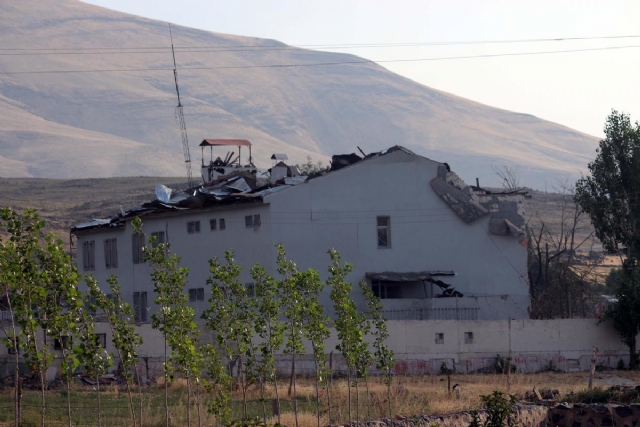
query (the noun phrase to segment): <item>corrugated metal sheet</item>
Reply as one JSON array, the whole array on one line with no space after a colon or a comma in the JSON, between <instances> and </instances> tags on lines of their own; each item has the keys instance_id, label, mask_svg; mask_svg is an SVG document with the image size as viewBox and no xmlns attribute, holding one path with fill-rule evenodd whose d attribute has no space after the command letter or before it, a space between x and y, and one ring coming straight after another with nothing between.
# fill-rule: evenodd
<instances>
[{"instance_id":1,"label":"corrugated metal sheet","mask_svg":"<svg viewBox=\"0 0 640 427\"><path fill-rule=\"evenodd\" d=\"M198 145L202 147L205 146L249 146L253 145L247 140L237 139L205 139Z\"/></svg>"}]
</instances>

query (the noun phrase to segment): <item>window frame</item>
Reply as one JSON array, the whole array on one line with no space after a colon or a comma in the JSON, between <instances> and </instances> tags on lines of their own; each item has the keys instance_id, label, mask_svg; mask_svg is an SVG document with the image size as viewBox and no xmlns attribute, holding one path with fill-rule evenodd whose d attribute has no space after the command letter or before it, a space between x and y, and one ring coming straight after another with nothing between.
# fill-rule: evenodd
<instances>
[{"instance_id":1,"label":"window frame","mask_svg":"<svg viewBox=\"0 0 640 427\"><path fill-rule=\"evenodd\" d=\"M203 286L198 288L189 288L188 290L189 298L189 302L194 302L203 301L205 300L204 295L204 290Z\"/></svg>"},{"instance_id":2,"label":"window frame","mask_svg":"<svg viewBox=\"0 0 640 427\"><path fill-rule=\"evenodd\" d=\"M104 240L105 258L105 266L107 269L118 268L118 263L117 242L117 238L109 238Z\"/></svg>"},{"instance_id":3,"label":"window frame","mask_svg":"<svg viewBox=\"0 0 640 427\"><path fill-rule=\"evenodd\" d=\"M133 293L133 298L134 318L135 322L141 323L143 322L147 322L147 303L148 303L146 291L137 291Z\"/></svg>"},{"instance_id":4,"label":"window frame","mask_svg":"<svg viewBox=\"0 0 640 427\"><path fill-rule=\"evenodd\" d=\"M195 220L191 221L187 221L187 233L190 234L197 234L201 232L200 221L201 220Z\"/></svg>"},{"instance_id":5,"label":"window frame","mask_svg":"<svg viewBox=\"0 0 640 427\"><path fill-rule=\"evenodd\" d=\"M216 231L217 229L217 219L210 219L210 231Z\"/></svg>"},{"instance_id":6,"label":"window frame","mask_svg":"<svg viewBox=\"0 0 640 427\"><path fill-rule=\"evenodd\" d=\"M144 249L146 241L144 234L132 233L132 258L133 264L139 264L144 263Z\"/></svg>"},{"instance_id":7,"label":"window frame","mask_svg":"<svg viewBox=\"0 0 640 427\"><path fill-rule=\"evenodd\" d=\"M83 271L95 271L95 240L88 240L83 242Z\"/></svg>"},{"instance_id":8,"label":"window frame","mask_svg":"<svg viewBox=\"0 0 640 427\"><path fill-rule=\"evenodd\" d=\"M219 221L219 231L226 230L226 223L225 218L220 218Z\"/></svg>"},{"instance_id":9,"label":"window frame","mask_svg":"<svg viewBox=\"0 0 640 427\"><path fill-rule=\"evenodd\" d=\"M376 231L377 245L378 249L386 249L391 248L391 221L390 216L376 216ZM386 237L386 244L381 244L381 240L380 233L385 231ZM382 219L387 223L382 225L380 223Z\"/></svg>"},{"instance_id":10,"label":"window frame","mask_svg":"<svg viewBox=\"0 0 640 427\"><path fill-rule=\"evenodd\" d=\"M261 219L260 214L254 214L253 217L253 224L254 228L260 227L261 225Z\"/></svg>"},{"instance_id":11,"label":"window frame","mask_svg":"<svg viewBox=\"0 0 640 427\"><path fill-rule=\"evenodd\" d=\"M245 227L248 228L253 228L253 215L246 215L245 218Z\"/></svg>"},{"instance_id":12,"label":"window frame","mask_svg":"<svg viewBox=\"0 0 640 427\"><path fill-rule=\"evenodd\" d=\"M159 246L159 244L165 244L166 242L166 235L165 231L161 230L162 231L156 231L151 233L151 237L156 237L155 241L152 245L152 248L155 248Z\"/></svg>"}]
</instances>

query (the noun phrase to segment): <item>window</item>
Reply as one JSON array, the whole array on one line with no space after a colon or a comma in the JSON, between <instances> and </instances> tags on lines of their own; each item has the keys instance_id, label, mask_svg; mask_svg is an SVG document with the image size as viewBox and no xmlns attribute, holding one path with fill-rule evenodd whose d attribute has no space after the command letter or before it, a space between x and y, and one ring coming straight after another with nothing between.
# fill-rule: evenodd
<instances>
[{"instance_id":1,"label":"window","mask_svg":"<svg viewBox=\"0 0 640 427\"><path fill-rule=\"evenodd\" d=\"M465 332L464 335L464 340L465 344L470 344L474 342L474 336L473 332Z\"/></svg>"},{"instance_id":2,"label":"window","mask_svg":"<svg viewBox=\"0 0 640 427\"><path fill-rule=\"evenodd\" d=\"M135 317L136 322L147 322L147 292L134 292L133 297Z\"/></svg>"},{"instance_id":3,"label":"window","mask_svg":"<svg viewBox=\"0 0 640 427\"><path fill-rule=\"evenodd\" d=\"M253 216L253 223L254 227L259 227L261 225L261 221L260 214L257 214Z\"/></svg>"},{"instance_id":4,"label":"window","mask_svg":"<svg viewBox=\"0 0 640 427\"><path fill-rule=\"evenodd\" d=\"M219 229L221 230L225 230L226 228L226 223L224 218L221 218L219 221Z\"/></svg>"},{"instance_id":5,"label":"window","mask_svg":"<svg viewBox=\"0 0 640 427\"><path fill-rule=\"evenodd\" d=\"M111 239L105 239L104 243L105 253L105 262L106 268L117 268L118 264L117 249L117 241L116 237Z\"/></svg>"},{"instance_id":6,"label":"window","mask_svg":"<svg viewBox=\"0 0 640 427\"><path fill-rule=\"evenodd\" d=\"M372 290L375 296L381 299L396 299L401 298L401 291L400 284L396 282L372 281Z\"/></svg>"},{"instance_id":7,"label":"window","mask_svg":"<svg viewBox=\"0 0 640 427\"><path fill-rule=\"evenodd\" d=\"M444 344L444 333L436 333L435 336L435 343L438 344Z\"/></svg>"},{"instance_id":8,"label":"window","mask_svg":"<svg viewBox=\"0 0 640 427\"><path fill-rule=\"evenodd\" d=\"M253 228L253 217L252 215L248 215L246 216L245 217L245 224L246 228Z\"/></svg>"},{"instance_id":9,"label":"window","mask_svg":"<svg viewBox=\"0 0 640 427\"><path fill-rule=\"evenodd\" d=\"M191 302L200 301L204 301L204 288L191 288L187 291L189 291L189 301Z\"/></svg>"},{"instance_id":10,"label":"window","mask_svg":"<svg viewBox=\"0 0 640 427\"><path fill-rule=\"evenodd\" d=\"M113 294L106 294L107 298L113 303L113 308L115 313L118 315L120 314L119 309L119 304L120 302L115 298Z\"/></svg>"},{"instance_id":11,"label":"window","mask_svg":"<svg viewBox=\"0 0 640 427\"><path fill-rule=\"evenodd\" d=\"M211 219L210 222L210 229L211 231L215 231L217 228L217 219Z\"/></svg>"},{"instance_id":12,"label":"window","mask_svg":"<svg viewBox=\"0 0 640 427\"><path fill-rule=\"evenodd\" d=\"M14 337L12 341L14 342L10 344L9 343L12 339L7 337L5 343L6 344L8 345L7 349L9 354L16 355L16 349L19 354L20 348L20 344L19 339L18 337Z\"/></svg>"},{"instance_id":13,"label":"window","mask_svg":"<svg viewBox=\"0 0 640 427\"><path fill-rule=\"evenodd\" d=\"M90 240L92 241L87 241L83 242L83 267L84 271L91 271L95 270L95 240Z\"/></svg>"},{"instance_id":14,"label":"window","mask_svg":"<svg viewBox=\"0 0 640 427\"><path fill-rule=\"evenodd\" d=\"M187 224L187 230L188 234L200 233L200 221L188 221Z\"/></svg>"},{"instance_id":15,"label":"window","mask_svg":"<svg viewBox=\"0 0 640 427\"><path fill-rule=\"evenodd\" d=\"M94 334L94 339L97 345L98 345L103 348L106 348L106 333L97 333L99 334Z\"/></svg>"},{"instance_id":16,"label":"window","mask_svg":"<svg viewBox=\"0 0 640 427\"><path fill-rule=\"evenodd\" d=\"M144 261L143 255L143 251L145 244L145 235L141 234L134 233L132 236L132 253L133 263L136 264L143 263Z\"/></svg>"},{"instance_id":17,"label":"window","mask_svg":"<svg viewBox=\"0 0 640 427\"><path fill-rule=\"evenodd\" d=\"M155 237L154 242L151 247L156 247L160 244L166 244L165 233L164 231L158 231L151 233L151 237Z\"/></svg>"},{"instance_id":18,"label":"window","mask_svg":"<svg viewBox=\"0 0 640 427\"><path fill-rule=\"evenodd\" d=\"M390 237L390 217L386 216L377 216L377 234L378 248L388 248L391 246Z\"/></svg>"},{"instance_id":19,"label":"window","mask_svg":"<svg viewBox=\"0 0 640 427\"><path fill-rule=\"evenodd\" d=\"M245 285L246 291L246 293L247 297L252 298L253 298L256 296L255 289L255 284L253 283L248 283Z\"/></svg>"},{"instance_id":20,"label":"window","mask_svg":"<svg viewBox=\"0 0 640 427\"><path fill-rule=\"evenodd\" d=\"M58 338L54 339L54 350L63 350L63 348L66 350L70 350L72 347L72 337L68 336L61 336L62 340L61 342Z\"/></svg>"}]
</instances>

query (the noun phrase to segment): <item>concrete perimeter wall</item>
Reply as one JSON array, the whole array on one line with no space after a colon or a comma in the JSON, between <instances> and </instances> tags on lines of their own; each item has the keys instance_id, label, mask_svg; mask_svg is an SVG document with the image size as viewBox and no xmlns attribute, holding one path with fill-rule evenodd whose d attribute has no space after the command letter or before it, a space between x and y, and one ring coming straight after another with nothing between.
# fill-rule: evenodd
<instances>
[{"instance_id":1,"label":"concrete perimeter wall","mask_svg":"<svg viewBox=\"0 0 640 427\"><path fill-rule=\"evenodd\" d=\"M388 321L390 337L387 343L396 354L395 374L439 374L442 363L460 373L469 373L492 367L498 355L507 358L511 353L512 361L519 372L537 372L551 367L565 371L588 370L594 344L599 348L598 364L613 368L622 360L628 365L628 348L621 343L615 330L608 324L598 324L596 319L569 319L561 320L441 321ZM149 324L144 324L136 328L143 338L144 343L139 350L141 376L153 379L161 374L164 349L164 341L160 332L151 328ZM334 329L325 346L327 353L333 352L333 367L335 372L345 372L346 367L340 354L336 351L337 338ZM306 343L307 355L297 356L296 368L299 373L310 374L315 372L310 343ZM13 365L13 356L9 355L5 346L0 344L0 376L8 375ZM278 354L277 367L281 374L288 375L291 371L290 355ZM106 324L99 324L96 329L98 333L106 333L107 350L115 354L115 349L111 342L111 334ZM214 343L214 332L203 329L202 343ZM436 334L440 334L436 343Z\"/></svg>"}]
</instances>

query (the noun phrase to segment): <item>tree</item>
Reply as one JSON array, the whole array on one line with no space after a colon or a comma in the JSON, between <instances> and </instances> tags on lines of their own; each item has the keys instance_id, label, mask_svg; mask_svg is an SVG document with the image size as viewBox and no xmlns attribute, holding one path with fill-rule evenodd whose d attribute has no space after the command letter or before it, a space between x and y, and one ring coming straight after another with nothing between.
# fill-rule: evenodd
<instances>
[{"instance_id":1,"label":"tree","mask_svg":"<svg viewBox=\"0 0 640 427\"><path fill-rule=\"evenodd\" d=\"M640 283L636 277L640 255L640 123L632 125L629 115L613 110L605 124L605 139L600 141L596 157L589 165L591 175L584 177L577 182L575 199L589 216L594 227L596 235L608 251L618 253L622 259L627 278L623 280L619 292L619 302L604 318L613 321L614 326L631 352L630 368L636 368L636 343L637 323L633 312L622 310L622 308L636 307L636 301L640 301ZM626 247L626 260L621 254Z\"/></svg>"},{"instance_id":2,"label":"tree","mask_svg":"<svg viewBox=\"0 0 640 427\"><path fill-rule=\"evenodd\" d=\"M520 181L518 174L518 166L510 165L512 166L502 165L498 167L492 166L493 171L497 175L501 182L502 188L509 191L516 190L521 188Z\"/></svg>"},{"instance_id":3,"label":"tree","mask_svg":"<svg viewBox=\"0 0 640 427\"><path fill-rule=\"evenodd\" d=\"M596 157L588 166L592 175L581 178L576 184L576 200L584 211L588 213L598 238L608 251L619 253L622 246L627 248L626 266L636 266L640 253L640 124L631 125L630 116L613 110L607 119L604 130L606 138L600 141Z\"/></svg>"},{"instance_id":4,"label":"tree","mask_svg":"<svg viewBox=\"0 0 640 427\"><path fill-rule=\"evenodd\" d=\"M314 162L311 156L307 156L307 160L305 164L297 165L301 175L305 176L309 176L314 175L321 173L325 169L321 161Z\"/></svg>"},{"instance_id":5,"label":"tree","mask_svg":"<svg viewBox=\"0 0 640 427\"><path fill-rule=\"evenodd\" d=\"M137 348L143 342L141 336L136 333L134 327L131 323L134 317L131 305L125 302L122 297L121 290L117 277L112 275L107 280L112 297L108 297L100 288L97 281L90 274L84 277L88 288L88 292L96 311L102 311L111 331L114 346L123 369L123 373L125 377L131 418L133 427L137 426L136 422L131 389L133 378L131 373L138 361ZM142 415L139 423L142 424Z\"/></svg>"},{"instance_id":6,"label":"tree","mask_svg":"<svg viewBox=\"0 0 640 427\"><path fill-rule=\"evenodd\" d=\"M617 303L612 304L605 312L602 321L611 321L614 327L618 333L622 342L629 347L630 359L629 365L630 369L636 369L638 366L638 359L636 338L640 331L640 272L633 271L629 273L618 277L618 290L616 293Z\"/></svg>"},{"instance_id":7,"label":"tree","mask_svg":"<svg viewBox=\"0 0 640 427\"><path fill-rule=\"evenodd\" d=\"M275 353L283 346L284 323L279 322L281 306L278 297L278 282L266 273L265 268L257 264L250 270L255 289L256 305L259 314L255 318L255 330L262 340L258 347L261 355L258 371L262 376L263 382L261 389L261 397L263 405L263 422L266 422L266 411L264 397L264 382L271 382L274 386L276 398L277 418L280 424L280 403L275 362Z\"/></svg>"}]
</instances>

